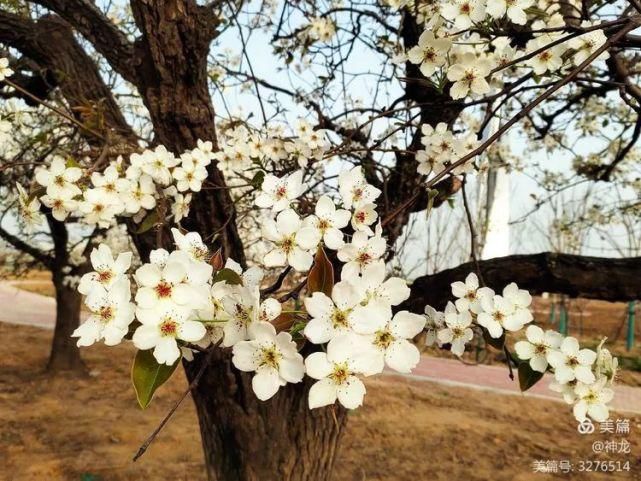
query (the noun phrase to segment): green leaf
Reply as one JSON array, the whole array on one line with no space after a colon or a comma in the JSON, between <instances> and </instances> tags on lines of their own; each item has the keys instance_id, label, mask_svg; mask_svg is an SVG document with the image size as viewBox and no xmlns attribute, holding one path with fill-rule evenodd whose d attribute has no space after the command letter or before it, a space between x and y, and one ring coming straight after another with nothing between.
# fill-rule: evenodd
<instances>
[{"instance_id":1,"label":"green leaf","mask_svg":"<svg viewBox=\"0 0 641 481\"><path fill-rule=\"evenodd\" d=\"M431 211L435 200L439 193L440 192L436 189L432 189L428 190L428 201L426 211L426 216L430 216L429 215Z\"/></svg>"},{"instance_id":2,"label":"green leaf","mask_svg":"<svg viewBox=\"0 0 641 481\"><path fill-rule=\"evenodd\" d=\"M131 375L138 402L141 408L144 409L148 406L156 390L169 379L175 370L180 360L179 358L173 365L169 366L165 364L158 364L151 350L139 350L136 354L132 367Z\"/></svg>"},{"instance_id":3,"label":"green leaf","mask_svg":"<svg viewBox=\"0 0 641 481\"><path fill-rule=\"evenodd\" d=\"M258 170L250 182L252 186L256 189L260 189L264 180L265 176L265 172L262 170Z\"/></svg>"},{"instance_id":4,"label":"green leaf","mask_svg":"<svg viewBox=\"0 0 641 481\"><path fill-rule=\"evenodd\" d=\"M158 213L154 210L147 215L142 221L137 229L136 234L141 234L148 231L154 227L158 223L159 219Z\"/></svg>"},{"instance_id":5,"label":"green leaf","mask_svg":"<svg viewBox=\"0 0 641 481\"><path fill-rule=\"evenodd\" d=\"M518 373L519 383L521 391L525 391L529 389L542 379L544 374L538 371L534 371L530 366L528 361L520 363L518 367Z\"/></svg>"},{"instance_id":6,"label":"green leaf","mask_svg":"<svg viewBox=\"0 0 641 481\"><path fill-rule=\"evenodd\" d=\"M486 343L491 346L498 350L503 350L504 344L505 346L505 341L506 337L504 331L499 338L493 338L486 329L483 328L483 336Z\"/></svg>"},{"instance_id":7,"label":"green leaf","mask_svg":"<svg viewBox=\"0 0 641 481\"><path fill-rule=\"evenodd\" d=\"M324 292L328 297L331 296L334 283L334 273L333 266L326 254L322 246L319 246L315 256L313 265L309 272L307 282L307 290L309 294L316 292Z\"/></svg>"},{"instance_id":8,"label":"green leaf","mask_svg":"<svg viewBox=\"0 0 641 481\"><path fill-rule=\"evenodd\" d=\"M214 283L222 281L226 281L227 284L234 285L242 285L243 282L241 277L237 273L232 270L228 268L224 268L219 270L214 277L213 281Z\"/></svg>"},{"instance_id":9,"label":"green leaf","mask_svg":"<svg viewBox=\"0 0 641 481\"><path fill-rule=\"evenodd\" d=\"M68 158L67 156L66 162L65 164L67 168L77 168L81 167L80 165L75 158L74 158L70 156Z\"/></svg>"}]
</instances>

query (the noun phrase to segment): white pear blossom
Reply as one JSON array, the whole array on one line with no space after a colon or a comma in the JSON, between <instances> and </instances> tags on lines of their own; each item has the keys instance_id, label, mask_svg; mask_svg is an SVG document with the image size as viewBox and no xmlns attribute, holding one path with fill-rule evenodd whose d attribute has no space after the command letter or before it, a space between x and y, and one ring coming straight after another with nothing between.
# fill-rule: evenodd
<instances>
[{"instance_id":1,"label":"white pear blossom","mask_svg":"<svg viewBox=\"0 0 641 481\"><path fill-rule=\"evenodd\" d=\"M45 206L51 209L53 217L57 220L61 222L65 221L70 214L77 211L79 204L77 200L73 199L68 191L60 191L53 195L43 195L40 199Z\"/></svg>"},{"instance_id":2,"label":"white pear blossom","mask_svg":"<svg viewBox=\"0 0 641 481\"><path fill-rule=\"evenodd\" d=\"M60 157L55 157L48 168L41 168L36 170L35 177L36 181L45 188L48 195L54 197L72 198L82 193L77 184L82 175L82 170L77 167L67 167L64 159Z\"/></svg>"},{"instance_id":3,"label":"white pear blossom","mask_svg":"<svg viewBox=\"0 0 641 481\"><path fill-rule=\"evenodd\" d=\"M381 328L368 337L376 349L379 355L379 361L380 371L383 371L383 363L392 369L402 373L409 373L420 362L420 353L417 347L409 341L423 330L426 323L425 317L420 315L411 313L407 311L400 311Z\"/></svg>"},{"instance_id":4,"label":"white pear blossom","mask_svg":"<svg viewBox=\"0 0 641 481\"><path fill-rule=\"evenodd\" d=\"M516 283L510 283L503 289L502 296L514 306L514 311L513 316L515 316L521 324L527 324L533 320L533 316L530 310L530 306L532 302L532 298L528 291L523 289L519 289Z\"/></svg>"},{"instance_id":5,"label":"white pear blossom","mask_svg":"<svg viewBox=\"0 0 641 481\"><path fill-rule=\"evenodd\" d=\"M471 273L466 277L465 282L457 281L451 284L452 293L457 299L455 302L456 308L461 312L468 310L476 314L482 312L481 299L486 296L495 294L490 289L484 288L479 288L479 283L478 278L475 273Z\"/></svg>"},{"instance_id":6,"label":"white pear blossom","mask_svg":"<svg viewBox=\"0 0 641 481\"><path fill-rule=\"evenodd\" d=\"M44 218L40 211L41 204L37 197L30 198L29 195L20 183L16 183L16 187L18 191L18 198L20 217L29 230L42 222ZM55 218L55 211L54 216Z\"/></svg>"},{"instance_id":7,"label":"white pear blossom","mask_svg":"<svg viewBox=\"0 0 641 481\"><path fill-rule=\"evenodd\" d=\"M0 81L2 81L6 78L10 77L14 72L9 66L9 60L6 58L0 58Z\"/></svg>"},{"instance_id":8,"label":"white pear blossom","mask_svg":"<svg viewBox=\"0 0 641 481\"><path fill-rule=\"evenodd\" d=\"M195 192L199 192L201 189L203 181L207 178L208 174L206 168L202 165L190 154L184 154L181 157L181 165L173 169L172 174L173 177L176 181L176 187L179 192L184 192L189 190Z\"/></svg>"},{"instance_id":9,"label":"white pear blossom","mask_svg":"<svg viewBox=\"0 0 641 481\"><path fill-rule=\"evenodd\" d=\"M617 373L618 365L618 359L611 354L609 350L603 347L603 346L607 338L604 338L597 347L597 356L594 368L594 371L597 378L605 378L609 384L613 383Z\"/></svg>"},{"instance_id":10,"label":"white pear blossom","mask_svg":"<svg viewBox=\"0 0 641 481\"><path fill-rule=\"evenodd\" d=\"M466 343L472 340L473 336L473 332L471 328L472 321L472 317L469 311L459 313L451 312L445 314L445 328L438 331L437 335L438 339L441 344L450 344L452 353L458 356L462 356L465 350Z\"/></svg>"},{"instance_id":11,"label":"white pear blossom","mask_svg":"<svg viewBox=\"0 0 641 481\"><path fill-rule=\"evenodd\" d=\"M90 254L90 260L94 271L83 275L77 289L82 295L87 295L94 289L101 287L108 290L116 282L125 276L127 271L130 267L133 254L129 252L120 253L115 260L109 246L101 243L98 247L93 249Z\"/></svg>"},{"instance_id":12,"label":"white pear blossom","mask_svg":"<svg viewBox=\"0 0 641 481\"><path fill-rule=\"evenodd\" d=\"M371 373L371 367L376 361L376 351L359 336L347 334L332 339L327 346L327 352L316 352L308 356L305 360L305 365L307 374L318 381L310 388L308 402L310 409L334 404L338 400L345 408L354 409L361 405L366 391L364 384L356 375Z\"/></svg>"},{"instance_id":13,"label":"white pear blossom","mask_svg":"<svg viewBox=\"0 0 641 481\"><path fill-rule=\"evenodd\" d=\"M112 204L120 203L119 191L126 190L122 187L119 188L119 181L123 181L129 186L129 182L125 179L119 179L119 174L115 165L111 165L102 172L93 172L91 175L91 182L95 189L99 191L102 197L105 198L107 203Z\"/></svg>"},{"instance_id":14,"label":"white pear blossom","mask_svg":"<svg viewBox=\"0 0 641 481\"><path fill-rule=\"evenodd\" d=\"M549 353L559 348L563 339L560 333L550 330L544 331L539 327L531 324L526 330L527 341L517 341L514 346L516 353L521 360L529 360L530 367L535 371L544 373L548 365L547 357Z\"/></svg>"},{"instance_id":15,"label":"white pear blossom","mask_svg":"<svg viewBox=\"0 0 641 481\"><path fill-rule=\"evenodd\" d=\"M445 327L445 314L451 312L457 312L456 307L449 300L445 308L445 312L438 311L429 305L426 305L424 310L425 316L425 345L429 347L435 344L439 347L441 347L441 341L438 340L438 332Z\"/></svg>"},{"instance_id":16,"label":"white pear blossom","mask_svg":"<svg viewBox=\"0 0 641 481\"><path fill-rule=\"evenodd\" d=\"M460 62L453 65L448 69L447 77L450 81L454 82L450 89L450 95L454 100L464 98L470 94L478 96L486 94L490 91L490 85L485 78L490 74L491 66L488 60L477 58L473 53L464 54Z\"/></svg>"},{"instance_id":17,"label":"white pear blossom","mask_svg":"<svg viewBox=\"0 0 641 481\"><path fill-rule=\"evenodd\" d=\"M305 307L312 319L305 325L304 334L312 343L319 344L327 342L339 335L355 331L362 334L373 333L385 323L386 313L376 309L361 305L362 293L351 283L347 281L341 281L333 286L331 298L321 292L314 292L311 296L304 299Z\"/></svg>"},{"instance_id":18,"label":"white pear blossom","mask_svg":"<svg viewBox=\"0 0 641 481\"><path fill-rule=\"evenodd\" d=\"M136 180L130 180L128 188L120 193L120 197L125 206L126 212L130 214L137 214L141 209L150 210L156 206L156 200L155 196L156 192L156 188L152 178L144 173Z\"/></svg>"},{"instance_id":19,"label":"white pear blossom","mask_svg":"<svg viewBox=\"0 0 641 481\"><path fill-rule=\"evenodd\" d=\"M345 263L342 269L341 275L346 278L354 277L361 273L364 268L382 257L386 249L386 244L385 239L378 235L369 238L366 232L356 231L352 237L351 242L346 244L338 250L337 255L339 260Z\"/></svg>"},{"instance_id":20,"label":"white pear blossom","mask_svg":"<svg viewBox=\"0 0 641 481\"><path fill-rule=\"evenodd\" d=\"M135 299L139 307L143 309L155 310L163 307L167 304L172 305L188 306L192 308L204 308L208 303L208 299L202 289L197 289L188 282L188 264L170 256L163 266L153 263L144 264L136 270L135 278L139 287Z\"/></svg>"},{"instance_id":21,"label":"white pear blossom","mask_svg":"<svg viewBox=\"0 0 641 481\"><path fill-rule=\"evenodd\" d=\"M172 180L171 170L178 164L178 159L161 144L153 150L146 150L141 156L140 168L141 172L151 176L155 183L165 186L171 184ZM134 159L136 154L132 154L132 164L134 164L133 157Z\"/></svg>"},{"instance_id":22,"label":"white pear blossom","mask_svg":"<svg viewBox=\"0 0 641 481\"><path fill-rule=\"evenodd\" d=\"M365 204L355 209L351 218L351 225L355 231L362 231L366 233L370 236L374 235L374 231L369 227L376 222L378 215L375 209L376 205L371 203L369 204Z\"/></svg>"},{"instance_id":23,"label":"white pear blossom","mask_svg":"<svg viewBox=\"0 0 641 481\"><path fill-rule=\"evenodd\" d=\"M121 202L117 201L103 190L99 189L89 189L84 192L83 200L78 203L79 209L83 216L83 221L92 225L97 225L103 228L107 228L114 224L118 214L122 213L124 206Z\"/></svg>"},{"instance_id":24,"label":"white pear blossom","mask_svg":"<svg viewBox=\"0 0 641 481\"><path fill-rule=\"evenodd\" d=\"M424 76L429 77L434 74L437 69L445 64L447 60L447 54L452 44L451 40L444 38L436 38L433 32L429 30L425 30L419 37L418 44L410 49L407 53L407 58L411 63L420 65L420 71Z\"/></svg>"},{"instance_id":25,"label":"white pear blossom","mask_svg":"<svg viewBox=\"0 0 641 481\"><path fill-rule=\"evenodd\" d=\"M85 301L85 305L89 308L91 316L73 331L72 337L78 337L77 346L88 346L103 339L106 345L111 346L119 344L127 333L129 326L134 319L135 305L130 301L131 297L130 283L128 279L120 277L108 290L99 284L90 291Z\"/></svg>"},{"instance_id":26,"label":"white pear blossom","mask_svg":"<svg viewBox=\"0 0 641 481\"><path fill-rule=\"evenodd\" d=\"M360 167L356 167L350 170L339 173L339 191L342 198L344 207L350 209L354 207L358 207L364 204L370 204L374 202L382 192L379 189L367 183Z\"/></svg>"},{"instance_id":27,"label":"white pear blossom","mask_svg":"<svg viewBox=\"0 0 641 481\"><path fill-rule=\"evenodd\" d=\"M301 381L305 372L303 357L298 353L296 344L289 333L283 332L277 334L273 325L266 322L258 322L251 330L251 340L238 342L234 345L232 361L235 367L242 371L256 373L252 379L252 388L258 398L263 401L271 398L278 391L279 387L288 383L297 383Z\"/></svg>"},{"instance_id":28,"label":"white pear blossom","mask_svg":"<svg viewBox=\"0 0 641 481\"><path fill-rule=\"evenodd\" d=\"M603 378L591 384L578 383L574 390L576 395L576 401L573 410L575 417L579 422L583 422L588 416L597 422L601 422L606 421L609 417L609 411L607 404L614 398L614 391L606 386L607 380Z\"/></svg>"},{"instance_id":29,"label":"white pear blossom","mask_svg":"<svg viewBox=\"0 0 641 481\"><path fill-rule=\"evenodd\" d=\"M173 201L171 204L171 210L174 217L174 221L178 223L184 218L188 216L190 209L190 205L192 198L192 194L174 194L173 191L174 187L172 185L172 190L170 190L169 195L172 195Z\"/></svg>"},{"instance_id":30,"label":"white pear blossom","mask_svg":"<svg viewBox=\"0 0 641 481\"><path fill-rule=\"evenodd\" d=\"M471 27L473 23L477 23L483 21L485 18L485 3L481 0L451 0L443 4L441 11L442 16L448 20L453 21L457 30L463 30Z\"/></svg>"},{"instance_id":31,"label":"white pear blossom","mask_svg":"<svg viewBox=\"0 0 641 481\"><path fill-rule=\"evenodd\" d=\"M361 298L361 304L375 308L378 312L385 313L385 316L391 318L391 306L396 306L409 298L410 294L410 290L405 280L399 277L391 277L386 280L386 269L384 260L378 260L363 268L360 276L344 277L349 281L359 290Z\"/></svg>"},{"instance_id":32,"label":"white pear blossom","mask_svg":"<svg viewBox=\"0 0 641 481\"><path fill-rule=\"evenodd\" d=\"M307 271L312 263L313 257L310 251L316 248L320 240L320 232L312 227L304 227L300 217L291 209L286 209L278 214L276 220L267 219L263 225L262 230L263 237L274 244L273 248L264 257L264 264L269 267L276 267L288 264L298 271Z\"/></svg>"},{"instance_id":33,"label":"white pear blossom","mask_svg":"<svg viewBox=\"0 0 641 481\"><path fill-rule=\"evenodd\" d=\"M188 232L184 234L174 227L171 230L176 246L179 250L187 253L192 261L197 262L207 261L209 250L203 242L200 235L196 232Z\"/></svg>"},{"instance_id":34,"label":"white pear blossom","mask_svg":"<svg viewBox=\"0 0 641 481\"><path fill-rule=\"evenodd\" d=\"M305 31L307 35L310 39L325 42L329 41L335 35L336 29L332 20L328 17L317 17L312 19Z\"/></svg>"},{"instance_id":35,"label":"white pear blossom","mask_svg":"<svg viewBox=\"0 0 641 481\"><path fill-rule=\"evenodd\" d=\"M268 298L261 303L258 287L236 286L232 286L230 295L225 296L222 300L224 310L229 318L224 325L223 330L224 336L222 346L229 347L235 345L237 342L249 339L252 327L258 322L270 322L277 318L281 313L282 309L280 304L276 299Z\"/></svg>"},{"instance_id":36,"label":"white pear blossom","mask_svg":"<svg viewBox=\"0 0 641 481\"><path fill-rule=\"evenodd\" d=\"M568 45L575 50L574 56L572 58L573 63L577 66L581 64L600 47L607 41L607 37L602 30L594 30L569 40ZM604 60L608 58L610 53L606 50L598 56L597 60ZM585 27L590 26L589 22L583 22L581 26Z\"/></svg>"},{"instance_id":37,"label":"white pear blossom","mask_svg":"<svg viewBox=\"0 0 641 481\"><path fill-rule=\"evenodd\" d=\"M570 337L566 337L562 342L558 350L550 351L547 356L548 363L554 368L555 379L562 384L575 380L585 384L592 384L596 379L592 370L592 366L596 359L596 353L588 349L581 349L576 338Z\"/></svg>"},{"instance_id":38,"label":"white pear blossom","mask_svg":"<svg viewBox=\"0 0 641 481\"><path fill-rule=\"evenodd\" d=\"M337 209L333 201L328 196L324 195L319 198L315 208L315 214L306 217L304 221L304 226L318 230L318 236L321 237L325 245L329 248L334 250L338 249L344 245L343 234L340 230L349 224L350 212L343 209Z\"/></svg>"},{"instance_id":39,"label":"white pear blossom","mask_svg":"<svg viewBox=\"0 0 641 481\"><path fill-rule=\"evenodd\" d=\"M546 49L538 53L533 57L527 61L527 65L529 65L537 75L542 75L548 72L554 72L560 69L563 64L562 53L563 55L563 49L558 46L554 46ZM527 52L532 52L541 48L548 44L548 40L542 37L539 37L528 42L526 49Z\"/></svg>"},{"instance_id":40,"label":"white pear blossom","mask_svg":"<svg viewBox=\"0 0 641 481\"><path fill-rule=\"evenodd\" d=\"M492 338L500 338L504 330L509 331L517 331L523 328L524 324L524 317L518 314L513 303L509 300L499 295L485 296L481 298L481 306L483 311L478 314L477 320L478 324L486 328Z\"/></svg>"},{"instance_id":41,"label":"white pear blossom","mask_svg":"<svg viewBox=\"0 0 641 481\"><path fill-rule=\"evenodd\" d=\"M301 169L285 177L279 178L270 174L266 175L261 186L261 193L255 198L255 203L258 207L267 208L271 207L274 213L282 211L290 207L290 204L304 192L304 184L302 183L303 173Z\"/></svg>"},{"instance_id":42,"label":"white pear blossom","mask_svg":"<svg viewBox=\"0 0 641 481\"><path fill-rule=\"evenodd\" d=\"M137 348L143 350L154 349L153 354L159 364L173 365L182 355L178 345L178 340L193 343L197 342L205 336L206 332L205 326L201 323L192 319L190 309L172 304L164 304L160 307L155 309L136 309L136 317L142 323L133 334L132 341Z\"/></svg>"}]
</instances>

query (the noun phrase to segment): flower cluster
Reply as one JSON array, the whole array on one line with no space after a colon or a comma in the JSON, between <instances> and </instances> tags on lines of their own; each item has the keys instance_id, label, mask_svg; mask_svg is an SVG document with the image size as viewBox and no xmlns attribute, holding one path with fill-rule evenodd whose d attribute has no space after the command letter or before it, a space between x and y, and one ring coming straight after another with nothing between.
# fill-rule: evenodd
<instances>
[{"instance_id":1,"label":"flower cluster","mask_svg":"<svg viewBox=\"0 0 641 481\"><path fill-rule=\"evenodd\" d=\"M264 258L265 266L290 266L301 272L307 271L313 263L313 251L322 248L332 249L344 264L341 273L342 280L330 288L331 294L312 290L303 300L305 311L295 311L304 322L301 333L309 343L325 347L303 359L290 332L277 332L274 322L286 312L279 300L269 297L261 300L260 287L264 274L258 266L245 270L228 258L224 268L214 272L207 248L198 234L172 229L176 250L169 252L161 248L151 252L150 261L137 269L133 277L137 288L133 303L127 273L132 254L122 254L114 261L110 249L103 244L92 252L92 261L95 271L82 278L79 288L94 314L74 333L82 346L104 339L109 346L120 342L131 328L133 345L142 350L151 350L158 364L173 365L182 355L189 360L194 350L210 348L213 343L233 350L232 361L239 370L255 373L251 384L258 398L268 400L285 384L300 382L305 373L316 380L309 393L310 409L338 402L352 409L362 404L365 390L361 377L382 372L385 366L400 372L410 372L418 363L421 354L410 340L424 329L425 317L405 311L393 312L393 308L409 297L409 289L402 278L386 276L386 267L382 257L387 247L380 227L370 228L376 219L375 202L381 191L367 182L359 167L339 174L339 204L327 195L319 198L313 213L303 218L296 212L298 197L302 192L302 173L298 171L278 179L266 176L255 202L275 215L264 224L263 235L272 248ZM345 239L344 228L353 228L351 239Z\"/></svg>"},{"instance_id":2,"label":"flower cluster","mask_svg":"<svg viewBox=\"0 0 641 481\"><path fill-rule=\"evenodd\" d=\"M421 128L422 135L421 139L422 149L416 152L416 159L418 163L417 169L420 174L428 176L431 175L437 175L450 166L452 162L464 156L479 146L479 142L474 133L469 133L464 136L455 136L445 123L442 122L433 127L428 124L424 124ZM471 162L466 162L461 165L453 168L452 173L458 175L469 172L472 166Z\"/></svg>"},{"instance_id":3,"label":"flower cluster","mask_svg":"<svg viewBox=\"0 0 641 481\"><path fill-rule=\"evenodd\" d=\"M493 87L499 87L502 83L492 78L492 74L499 71L520 58L535 52L533 56L516 63L517 67L530 68L537 75L556 72L566 66L576 66L582 63L606 41L606 35L587 21L580 26L587 31L566 42L552 43L568 34L562 15L553 9L543 15L538 14L532 23L533 37L522 50L511 45L507 37L483 38L477 33L471 33L472 27L480 27L484 20L506 18L516 25L524 25L528 20L526 10L533 4L533 0L521 0L510 2L503 0L450 0L436 6L441 17L434 16L429 19L417 43L406 52L406 57L409 62L418 66L422 74L437 86L442 87L448 80L451 84L449 94L454 99L461 99L469 96L477 97L490 93ZM600 60L607 59L608 53L599 56Z\"/></svg>"},{"instance_id":4,"label":"flower cluster","mask_svg":"<svg viewBox=\"0 0 641 481\"><path fill-rule=\"evenodd\" d=\"M456 299L454 303L449 302L444 311L440 312L427 305L425 309L427 320L426 328L427 334L426 341L428 345L437 344L441 347L448 346L456 356L462 356L467 345L477 333L485 331L491 338L498 339L503 338L507 332L519 332L528 324L525 334L527 339L515 343L514 348L520 361L528 364L532 371L543 373L549 370L553 372L555 381L549 388L562 393L567 402L574 405L574 413L577 420L583 421L587 414L596 421L606 420L609 414L607 404L613 398L613 392L610 388L616 373L617 361L601 344L596 352L589 349L581 349L576 338L563 336L554 330L543 331L540 327L531 324L533 317L529 307L532 301L530 294L513 283L504 288L501 296L488 287L480 287L477 276L471 272L463 282L453 282L452 293Z\"/></svg>"},{"instance_id":5,"label":"flower cluster","mask_svg":"<svg viewBox=\"0 0 641 481\"><path fill-rule=\"evenodd\" d=\"M119 344L128 332L129 327L134 318L134 305L131 301L131 294L130 281L126 274L131 265L132 253L120 253L115 260L109 247L103 243L91 252L90 258L94 271L83 275L78 286L78 291L85 296L85 304L91 313L88 319L73 332L72 337L78 337L78 346L88 346L101 340L110 346Z\"/></svg>"},{"instance_id":6,"label":"flower cluster","mask_svg":"<svg viewBox=\"0 0 641 481\"><path fill-rule=\"evenodd\" d=\"M308 38L312 41L327 42L333 38L336 33L336 27L334 23L330 18L324 17L318 17L312 19L307 27L303 30L301 35Z\"/></svg>"},{"instance_id":7,"label":"flower cluster","mask_svg":"<svg viewBox=\"0 0 641 481\"><path fill-rule=\"evenodd\" d=\"M211 261L209 250L198 233L171 229L176 250L157 249L134 273L135 297L127 272L131 264L132 253L121 254L115 259L106 244L94 249L90 257L95 271L83 276L78 287L92 315L73 334L83 346L102 340L112 346L129 337L139 350L152 350L157 364L173 365L182 357L189 361L197 350L231 349L234 367L253 374L252 387L259 400L271 399L284 384L301 382L305 374L316 380L309 392L308 407L315 408L339 402L349 410L362 405L365 389L362 378L382 372L386 368L408 374L420 361L420 352L411 339L426 330L428 342L448 347L460 357L477 332L504 342L506 333L519 331L532 322L530 294L511 283L500 294L480 285L474 273L451 286L455 300L441 313L426 305L425 316L397 309L411 294L405 279L388 275L384 259L387 247L376 212L376 202L382 191L368 182L360 166L339 173L337 196L321 195L314 205L301 198L308 193L303 170L295 170L280 177L263 171L253 203L267 213L260 233L268 248L261 261L266 268L285 268L281 275L307 275L307 294L290 308L284 306L288 298L263 297L260 288L265 274L258 265L245 270L231 259ZM122 177L116 165L90 177L93 187L83 192L77 185L86 173L57 159L49 169L38 172L38 181L46 187L45 204L49 197L72 199L92 191L123 205L119 182L146 182L183 192L198 189L205 178L205 165L216 154L190 153L177 160L162 148L134 156ZM560 390L575 403L575 416L602 418L611 392L606 386L614 376L616 364L603 348L599 354L578 348L577 340L557 338L529 325L526 340L516 344L517 355L535 371L553 369ZM455 138L443 124L433 129L424 128L423 143L432 153L473 148L468 140ZM325 250L336 251L332 256L342 263L339 282L319 288L311 285L312 269L327 260ZM23 210L33 210L35 205L21 190ZM305 359L296 340L314 345ZM298 320L284 330L280 330L289 315ZM157 198L152 194L140 201L150 204ZM278 149L264 148L273 155Z\"/></svg>"},{"instance_id":8,"label":"flower cluster","mask_svg":"<svg viewBox=\"0 0 641 481\"><path fill-rule=\"evenodd\" d=\"M405 61L415 66L437 91L447 92L453 100L470 99L474 101L488 95L501 96L505 86L503 73L518 73L518 78L527 81L529 75L537 81L544 74L556 76L565 74L585 61L605 43L607 38L598 24L583 22L580 27L585 32L561 42L577 26L567 26L558 5L545 5L542 9L531 9L535 0L445 0L441 2L430 2L429 11L420 11L419 20L424 22L424 30L419 37L416 45L408 46L405 54L395 57L395 63ZM473 133L455 141L443 123L435 127L425 126L424 149L416 153L418 172L424 175L438 174L479 145ZM506 35L488 34L488 22L500 20L518 25L531 24L532 37L525 46L518 45ZM470 164L466 163L453 170L455 175L468 171ZM604 60L609 57L606 50L595 59Z\"/></svg>"},{"instance_id":9,"label":"flower cluster","mask_svg":"<svg viewBox=\"0 0 641 481\"><path fill-rule=\"evenodd\" d=\"M343 208L337 207L334 201L327 195L321 196L316 205L314 213L302 219L293 208L293 203L305 190L302 180L303 176L302 170L280 178L267 174L261 186L261 191L255 200L257 206L270 209L278 216L266 220L262 228L262 237L270 243L270 248L264 259L266 267L277 267L289 265L298 271L308 271L313 259L313 253L321 241L329 249L337 250L338 258L345 263L344 272L359 273L361 268L381 257L385 249L385 242L379 232L376 236L370 226L377 220L374 201L381 194L380 190L367 183L360 168L358 167L339 174L339 189ZM342 229L351 224L355 231L350 242L345 242Z\"/></svg>"},{"instance_id":10,"label":"flower cluster","mask_svg":"<svg viewBox=\"0 0 641 481\"><path fill-rule=\"evenodd\" d=\"M320 161L330 145L323 130L314 130L309 122L299 119L292 135L288 135L279 127L267 127L264 132L250 132L246 127L242 126L227 130L225 135L220 138L219 151L213 154L213 158L219 161L219 165L224 174L230 174L241 172L249 168L257 166L265 170L269 163L281 165L290 159L301 168L305 168L311 163Z\"/></svg>"},{"instance_id":11,"label":"flower cluster","mask_svg":"<svg viewBox=\"0 0 641 481\"><path fill-rule=\"evenodd\" d=\"M14 73L13 71L9 66L9 60L6 58L0 58L0 81L2 81L6 78L10 77Z\"/></svg>"},{"instance_id":12,"label":"flower cluster","mask_svg":"<svg viewBox=\"0 0 641 481\"><path fill-rule=\"evenodd\" d=\"M112 162L101 172L82 167L74 161L67 161L61 157L54 157L50 164L36 171L35 180L45 190L39 199L46 207L50 208L55 219L64 222L69 216L79 218L85 223L105 228L114 225L118 217L132 217L139 223L147 212L155 208L160 199L171 199L171 212L174 222L178 222L188 214L191 192L199 192L207 175L207 167L214 158L211 142L199 142L197 148L184 153L178 158L161 146L154 149L132 154L126 167L121 158Z\"/></svg>"}]
</instances>

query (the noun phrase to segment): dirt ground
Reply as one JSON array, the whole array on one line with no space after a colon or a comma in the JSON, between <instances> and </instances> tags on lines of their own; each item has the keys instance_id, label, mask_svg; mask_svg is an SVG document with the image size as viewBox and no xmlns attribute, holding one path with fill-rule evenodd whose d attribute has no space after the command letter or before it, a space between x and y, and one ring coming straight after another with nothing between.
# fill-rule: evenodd
<instances>
[{"instance_id":1,"label":"dirt ground","mask_svg":"<svg viewBox=\"0 0 641 481\"><path fill-rule=\"evenodd\" d=\"M622 435L579 435L568 407L560 403L495 394L391 377L382 377L368 382L365 406L351 414L347 430L339 451L334 481L473 481L478 480L517 481L562 479L585 480L641 480L641 417L629 417L632 431L625 437L631 444L631 454L594 455L591 449L593 440L621 439ZM128 344L112 348L97 346L84 350L84 357L92 375L86 379L50 378L41 372L47 357L51 333L36 328L0 324L0 467L0 481L98 481L179 480L204 481L201 448L193 405L187 400L143 458L134 464L131 460L139 445L153 429L186 385L181 372L159 391L150 408L139 411L129 381L129 370L133 349ZM576 473L551 475L532 472L533 460L569 460L575 463L583 459L630 461L631 472L614 474Z\"/></svg>"}]
</instances>

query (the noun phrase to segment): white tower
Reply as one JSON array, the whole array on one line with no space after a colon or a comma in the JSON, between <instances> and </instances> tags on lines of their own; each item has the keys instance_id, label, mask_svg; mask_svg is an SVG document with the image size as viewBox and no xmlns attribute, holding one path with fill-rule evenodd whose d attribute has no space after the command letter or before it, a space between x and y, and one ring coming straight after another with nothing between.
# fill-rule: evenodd
<instances>
[{"instance_id":1,"label":"white tower","mask_svg":"<svg viewBox=\"0 0 641 481\"><path fill-rule=\"evenodd\" d=\"M485 211L487 223L481 258L486 259L510 255L510 231L509 227L510 213L510 179L507 170L503 167L492 167L488 168L486 188ZM487 127L484 137L486 139L499 129L500 117L498 113Z\"/></svg>"},{"instance_id":2,"label":"white tower","mask_svg":"<svg viewBox=\"0 0 641 481\"><path fill-rule=\"evenodd\" d=\"M510 254L510 231L509 227L510 213L510 180L509 175L504 167L494 167L489 169L487 176L486 204L487 224L485 239L481 255L482 259L487 259L506 256Z\"/></svg>"}]
</instances>

